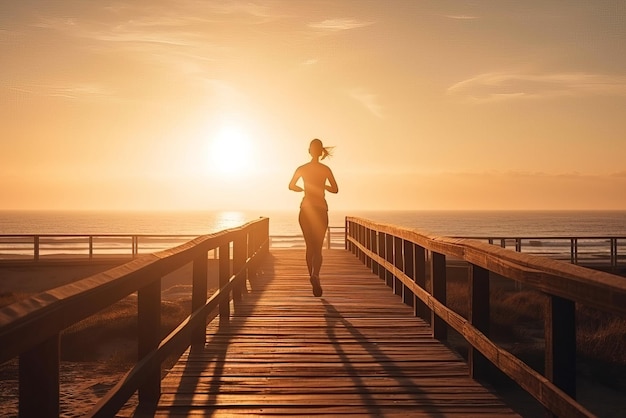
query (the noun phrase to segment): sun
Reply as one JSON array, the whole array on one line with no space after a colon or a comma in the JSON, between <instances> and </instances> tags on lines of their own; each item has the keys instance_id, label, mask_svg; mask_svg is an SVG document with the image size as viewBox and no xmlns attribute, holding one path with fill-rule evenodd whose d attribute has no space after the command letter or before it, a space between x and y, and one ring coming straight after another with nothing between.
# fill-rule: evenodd
<instances>
[{"instance_id":1,"label":"sun","mask_svg":"<svg viewBox=\"0 0 626 418\"><path fill-rule=\"evenodd\" d=\"M251 172L252 156L252 143L246 132L240 127L236 125L226 125L221 128L212 139L210 144L209 161L211 171L226 176L241 176Z\"/></svg>"}]
</instances>

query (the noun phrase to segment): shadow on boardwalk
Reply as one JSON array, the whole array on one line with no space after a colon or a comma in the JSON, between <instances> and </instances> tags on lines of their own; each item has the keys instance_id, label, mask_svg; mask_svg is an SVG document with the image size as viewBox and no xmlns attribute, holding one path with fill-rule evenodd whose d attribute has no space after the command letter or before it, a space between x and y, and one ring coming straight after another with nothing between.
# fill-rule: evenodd
<instances>
[{"instance_id":1,"label":"shadow on boardwalk","mask_svg":"<svg viewBox=\"0 0 626 418\"><path fill-rule=\"evenodd\" d=\"M252 279L250 292L238 303L228 324L211 323L207 328L207 344L204 348L185 353L162 382L162 395L157 409L140 414L154 416L184 416L195 414L210 416L263 414L298 415L424 416L432 417L467 416L518 416L490 391L468 377L467 366L459 356L432 338L427 324L412 315L412 311L380 281L347 252L340 250L326 250L322 279L324 298L312 297L302 250L278 250L273 252L264 264L262 274Z\"/></svg>"}]
</instances>

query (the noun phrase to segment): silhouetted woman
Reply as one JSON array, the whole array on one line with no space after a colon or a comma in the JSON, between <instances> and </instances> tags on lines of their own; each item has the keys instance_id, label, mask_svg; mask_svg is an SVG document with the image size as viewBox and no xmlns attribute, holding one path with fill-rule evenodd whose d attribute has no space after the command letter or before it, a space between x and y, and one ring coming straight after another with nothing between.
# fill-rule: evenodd
<instances>
[{"instance_id":1,"label":"silhouetted woman","mask_svg":"<svg viewBox=\"0 0 626 418\"><path fill-rule=\"evenodd\" d=\"M310 144L309 151L311 161L297 168L289 184L289 189L298 192L304 191L304 196L300 206L299 221L306 244L306 260L314 296L322 296L322 291L319 276L322 263L322 250L324 237L328 226L328 207L325 197L325 192L338 193L338 187L331 169L319 161L330 155L330 148L324 147L320 139L313 139ZM303 181L303 188L296 184L301 177Z\"/></svg>"}]
</instances>

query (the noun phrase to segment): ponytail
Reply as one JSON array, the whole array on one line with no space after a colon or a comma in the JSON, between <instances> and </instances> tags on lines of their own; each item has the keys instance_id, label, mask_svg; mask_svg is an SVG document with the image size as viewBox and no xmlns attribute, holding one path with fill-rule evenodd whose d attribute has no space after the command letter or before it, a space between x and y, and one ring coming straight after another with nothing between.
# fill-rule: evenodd
<instances>
[{"instance_id":1,"label":"ponytail","mask_svg":"<svg viewBox=\"0 0 626 418\"><path fill-rule=\"evenodd\" d=\"M322 160L328 157L332 157L332 151L335 147L324 147L321 140L316 138L311 141L309 148L311 155L319 156Z\"/></svg>"}]
</instances>

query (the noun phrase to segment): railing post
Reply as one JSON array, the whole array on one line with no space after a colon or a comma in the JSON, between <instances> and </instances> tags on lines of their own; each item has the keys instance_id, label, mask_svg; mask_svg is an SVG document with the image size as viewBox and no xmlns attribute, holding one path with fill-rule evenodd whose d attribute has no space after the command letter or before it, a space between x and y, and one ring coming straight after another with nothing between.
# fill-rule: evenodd
<instances>
[{"instance_id":1,"label":"railing post","mask_svg":"<svg viewBox=\"0 0 626 418\"><path fill-rule=\"evenodd\" d=\"M351 232L351 237L355 240L360 243L360 237L361 225L359 224L353 224ZM360 261L362 252L359 248L358 245L353 244L352 248L352 252Z\"/></svg>"},{"instance_id":2,"label":"railing post","mask_svg":"<svg viewBox=\"0 0 626 418\"><path fill-rule=\"evenodd\" d=\"M577 238L572 238L570 239L571 243L571 249L570 260L572 264L577 264L578 262L578 242Z\"/></svg>"},{"instance_id":3,"label":"railing post","mask_svg":"<svg viewBox=\"0 0 626 418\"><path fill-rule=\"evenodd\" d=\"M231 275L230 270L230 243L226 242L219 247L219 281L220 293L224 292L223 288L229 281ZM227 325L229 321L230 311L230 294L228 294L222 298L219 305L220 325Z\"/></svg>"},{"instance_id":4,"label":"railing post","mask_svg":"<svg viewBox=\"0 0 626 418\"><path fill-rule=\"evenodd\" d=\"M92 259L93 257L93 237L91 234L88 238L89 252L89 259Z\"/></svg>"},{"instance_id":5,"label":"railing post","mask_svg":"<svg viewBox=\"0 0 626 418\"><path fill-rule=\"evenodd\" d=\"M358 231L358 241L361 245L365 245L366 229L366 227L362 225L359 225ZM359 258L362 264L365 264L367 256L364 251L363 251L359 249Z\"/></svg>"},{"instance_id":6,"label":"railing post","mask_svg":"<svg viewBox=\"0 0 626 418\"><path fill-rule=\"evenodd\" d=\"M403 240L403 263L403 272L410 278L415 282L414 250L414 245L411 241ZM403 285L403 293L402 295L404 303L409 306L414 306L414 300L415 296L412 291Z\"/></svg>"},{"instance_id":7,"label":"railing post","mask_svg":"<svg viewBox=\"0 0 626 418\"><path fill-rule=\"evenodd\" d=\"M368 228L363 227L363 244L368 251L372 251L372 236L370 233L370 229ZM371 258L369 254L365 254L365 266L369 269L373 268L372 267L372 256Z\"/></svg>"},{"instance_id":8,"label":"railing post","mask_svg":"<svg viewBox=\"0 0 626 418\"><path fill-rule=\"evenodd\" d=\"M470 264L469 285L469 308L468 319L471 324L489 338L490 320L490 292L489 271L476 265ZM470 376L475 379L483 379L487 378L489 374L490 362L476 349L470 343L468 354L468 359L470 372Z\"/></svg>"},{"instance_id":9,"label":"railing post","mask_svg":"<svg viewBox=\"0 0 626 418\"><path fill-rule=\"evenodd\" d=\"M386 242L385 233L379 231L378 236L378 254L381 259L386 259ZM386 280L386 269L384 265L380 265L378 271L378 275L381 280Z\"/></svg>"},{"instance_id":10,"label":"railing post","mask_svg":"<svg viewBox=\"0 0 626 418\"><path fill-rule=\"evenodd\" d=\"M40 256L40 237L38 236L34 236L33 239L33 243L34 247L33 252L34 250L34 260L37 261L39 260Z\"/></svg>"},{"instance_id":11,"label":"railing post","mask_svg":"<svg viewBox=\"0 0 626 418\"><path fill-rule=\"evenodd\" d=\"M246 293L247 287L246 282L248 278L247 275L247 270L245 270L245 266L247 257L247 236L245 231L241 231L233 242L233 274L238 274L237 281L233 288L233 300L237 301L241 300L243 293Z\"/></svg>"},{"instance_id":12,"label":"railing post","mask_svg":"<svg viewBox=\"0 0 626 418\"><path fill-rule=\"evenodd\" d=\"M576 334L575 305L573 301L549 294L545 322L545 342L546 346L545 361L545 374L548 379L572 398L576 400Z\"/></svg>"},{"instance_id":13,"label":"railing post","mask_svg":"<svg viewBox=\"0 0 626 418\"><path fill-rule=\"evenodd\" d=\"M349 223L347 215L345 218L344 237L344 249L346 250L350 250L351 248L351 246L348 239L349 235L348 233L349 231Z\"/></svg>"},{"instance_id":14,"label":"railing post","mask_svg":"<svg viewBox=\"0 0 626 418\"><path fill-rule=\"evenodd\" d=\"M19 358L19 417L58 417L60 412L59 407L59 396L60 392L59 383L60 348L60 338L58 334L21 354Z\"/></svg>"},{"instance_id":15,"label":"railing post","mask_svg":"<svg viewBox=\"0 0 626 418\"><path fill-rule=\"evenodd\" d=\"M262 239L261 243L268 241L269 243L269 218L267 218L263 224L262 222L263 227L262 225L263 230ZM265 255L269 254L269 245L267 245L263 247L263 252L262 250L263 255Z\"/></svg>"},{"instance_id":16,"label":"railing post","mask_svg":"<svg viewBox=\"0 0 626 418\"><path fill-rule=\"evenodd\" d=\"M375 229L371 229L369 230L370 238L370 249L372 253L378 255L378 235L376 230ZM379 275L379 269L380 267L378 262L373 259L371 261L371 269L374 275Z\"/></svg>"},{"instance_id":17,"label":"railing post","mask_svg":"<svg viewBox=\"0 0 626 418\"><path fill-rule=\"evenodd\" d=\"M427 273L426 256L425 248L417 245L415 247L415 276L414 280L419 287L426 290L426 277ZM415 316L420 317L426 321L429 322L431 318L431 312L427 305L419 298L415 297L414 310Z\"/></svg>"},{"instance_id":18,"label":"railing post","mask_svg":"<svg viewBox=\"0 0 626 418\"><path fill-rule=\"evenodd\" d=\"M393 239L393 263L395 267L399 270L403 270L403 263L404 265L403 256L403 251L402 238L394 236ZM404 292L402 281L398 277L394 275L393 278L393 288L394 294L402 296Z\"/></svg>"},{"instance_id":19,"label":"railing post","mask_svg":"<svg viewBox=\"0 0 626 418\"><path fill-rule=\"evenodd\" d=\"M446 305L447 294L446 291L446 258L444 254L432 252L431 269L431 277L432 293L433 297L441 303ZM431 324L433 332L433 337L443 341L447 340L447 326L445 321L433 312L431 312Z\"/></svg>"},{"instance_id":20,"label":"railing post","mask_svg":"<svg viewBox=\"0 0 626 418\"><path fill-rule=\"evenodd\" d=\"M208 283L207 285L208 264L207 253L203 251L198 256L194 258L192 270L193 270L192 277L193 282L192 291L192 312L196 311L206 304ZM206 341L206 320L203 326L198 326L193 332L191 340L192 348L198 347L203 348Z\"/></svg>"},{"instance_id":21,"label":"railing post","mask_svg":"<svg viewBox=\"0 0 626 418\"><path fill-rule=\"evenodd\" d=\"M257 249L255 246L256 238L256 232L255 228L251 228L248 230L247 241L248 245L247 250L247 257L250 258L256 253ZM256 261L252 263L248 266L248 280L252 280L256 275L256 265L258 262L258 260L254 260Z\"/></svg>"},{"instance_id":22,"label":"railing post","mask_svg":"<svg viewBox=\"0 0 626 418\"><path fill-rule=\"evenodd\" d=\"M394 264L393 253L393 244L394 236L390 234L385 234L385 260L390 264ZM387 286L393 289L393 281L394 277L391 271L385 269L385 281Z\"/></svg>"},{"instance_id":23,"label":"railing post","mask_svg":"<svg viewBox=\"0 0 626 418\"><path fill-rule=\"evenodd\" d=\"M327 249L331 249L331 230L329 225L327 228L327 236L326 234L327 242Z\"/></svg>"},{"instance_id":24,"label":"railing post","mask_svg":"<svg viewBox=\"0 0 626 418\"><path fill-rule=\"evenodd\" d=\"M161 280L160 278L138 290L138 360L140 360L152 351L158 348L160 342L161 326L160 310L161 300ZM160 396L160 385L161 375L160 364L157 365L147 372L145 381L140 385L138 390L140 408L151 406L157 403Z\"/></svg>"},{"instance_id":25,"label":"railing post","mask_svg":"<svg viewBox=\"0 0 626 418\"><path fill-rule=\"evenodd\" d=\"M617 267L617 238L611 238L610 241L610 248L611 246L610 255L611 268L612 267L614 268Z\"/></svg>"}]
</instances>

